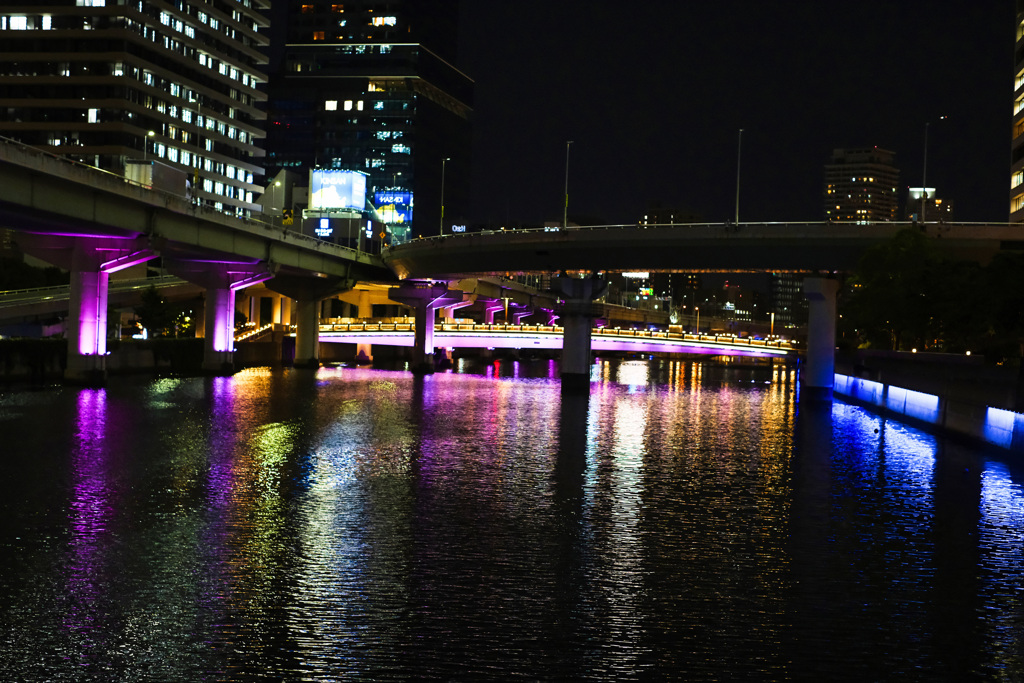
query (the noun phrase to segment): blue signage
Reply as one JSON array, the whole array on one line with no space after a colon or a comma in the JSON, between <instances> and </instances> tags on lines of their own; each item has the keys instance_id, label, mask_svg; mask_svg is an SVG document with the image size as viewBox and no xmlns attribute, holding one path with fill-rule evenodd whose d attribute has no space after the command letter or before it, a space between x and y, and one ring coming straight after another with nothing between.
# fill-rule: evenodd
<instances>
[{"instance_id":1,"label":"blue signage","mask_svg":"<svg viewBox=\"0 0 1024 683\"><path fill-rule=\"evenodd\" d=\"M384 191L374 193L374 204L378 213L386 224L393 225L411 224L413 211L413 196L411 192Z\"/></svg>"}]
</instances>

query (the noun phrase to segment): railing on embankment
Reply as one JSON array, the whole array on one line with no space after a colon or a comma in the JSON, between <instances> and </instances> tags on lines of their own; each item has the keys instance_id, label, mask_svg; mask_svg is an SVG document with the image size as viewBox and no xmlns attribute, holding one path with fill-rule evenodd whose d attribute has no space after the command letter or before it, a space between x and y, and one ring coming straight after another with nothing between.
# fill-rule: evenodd
<instances>
[{"instance_id":1,"label":"railing on embankment","mask_svg":"<svg viewBox=\"0 0 1024 683\"><path fill-rule=\"evenodd\" d=\"M987 365L982 358L949 354L927 354L884 352L858 352L851 355L841 354L837 356L834 394L842 399L923 427L991 446L1019 453L1024 451L1024 383L1019 368Z\"/></svg>"}]
</instances>

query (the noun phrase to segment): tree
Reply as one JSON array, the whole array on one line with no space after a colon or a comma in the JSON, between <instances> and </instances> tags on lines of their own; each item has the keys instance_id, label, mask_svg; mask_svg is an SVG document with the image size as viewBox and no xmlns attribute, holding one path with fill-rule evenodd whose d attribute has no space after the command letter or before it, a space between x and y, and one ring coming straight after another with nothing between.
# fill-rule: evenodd
<instances>
[{"instance_id":1,"label":"tree","mask_svg":"<svg viewBox=\"0 0 1024 683\"><path fill-rule=\"evenodd\" d=\"M151 286L141 294L142 303L135 310L141 324L147 331L149 337L161 337L174 336L174 315L165 298L158 293L155 287Z\"/></svg>"}]
</instances>

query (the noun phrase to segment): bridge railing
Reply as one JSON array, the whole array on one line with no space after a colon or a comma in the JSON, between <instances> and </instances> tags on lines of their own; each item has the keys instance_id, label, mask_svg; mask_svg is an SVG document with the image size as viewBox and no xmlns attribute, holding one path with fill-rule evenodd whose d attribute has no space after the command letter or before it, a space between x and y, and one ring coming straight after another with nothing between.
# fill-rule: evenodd
<instances>
[{"instance_id":1,"label":"bridge railing","mask_svg":"<svg viewBox=\"0 0 1024 683\"><path fill-rule=\"evenodd\" d=\"M595 327L591 333L604 337L614 337L702 343L795 351L800 345L793 340L776 337L767 338L743 337L731 334L695 334L660 330ZM479 324L457 323L435 323L435 332L452 332L485 334L496 332L506 332L559 336L563 334L563 327L554 325ZM325 333L337 332L370 333L392 332L397 333L414 331L414 324L410 322L352 322L348 323L326 323L320 325L320 332Z\"/></svg>"}]
</instances>

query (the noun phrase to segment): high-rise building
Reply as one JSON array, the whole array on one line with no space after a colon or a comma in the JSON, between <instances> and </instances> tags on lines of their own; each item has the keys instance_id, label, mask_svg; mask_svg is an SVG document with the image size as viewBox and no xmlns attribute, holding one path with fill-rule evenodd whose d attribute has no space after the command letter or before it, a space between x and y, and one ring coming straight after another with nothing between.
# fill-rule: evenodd
<instances>
[{"instance_id":1,"label":"high-rise building","mask_svg":"<svg viewBox=\"0 0 1024 683\"><path fill-rule=\"evenodd\" d=\"M266 11L270 0L34 0L0 0L0 135L117 173L124 173L128 161L159 162L180 169L191 184L191 196L220 209L241 214L257 208L252 199L261 193L263 116L257 105L264 97L256 87L267 79L261 68L268 60L262 50L268 44Z\"/></svg>"},{"instance_id":2,"label":"high-rise building","mask_svg":"<svg viewBox=\"0 0 1024 683\"><path fill-rule=\"evenodd\" d=\"M825 165L824 209L826 219L832 221L849 221L861 223L898 220L898 199L897 190L899 175L898 169L894 165L894 153L877 147L849 149L834 149L830 162Z\"/></svg>"},{"instance_id":3,"label":"high-rise building","mask_svg":"<svg viewBox=\"0 0 1024 683\"><path fill-rule=\"evenodd\" d=\"M312 169L354 170L366 174L366 200L391 227L395 237L447 233L454 222L461 222L468 200L472 80L456 67L458 0L290 0L285 18L285 42L279 70L274 70L269 91L266 169L270 176L287 169L301 175Z\"/></svg>"},{"instance_id":4,"label":"high-rise building","mask_svg":"<svg viewBox=\"0 0 1024 683\"><path fill-rule=\"evenodd\" d=\"M1016 35L1012 125L1010 203L1009 219L1011 223L1024 224L1024 0L1016 0Z\"/></svg>"}]
</instances>

